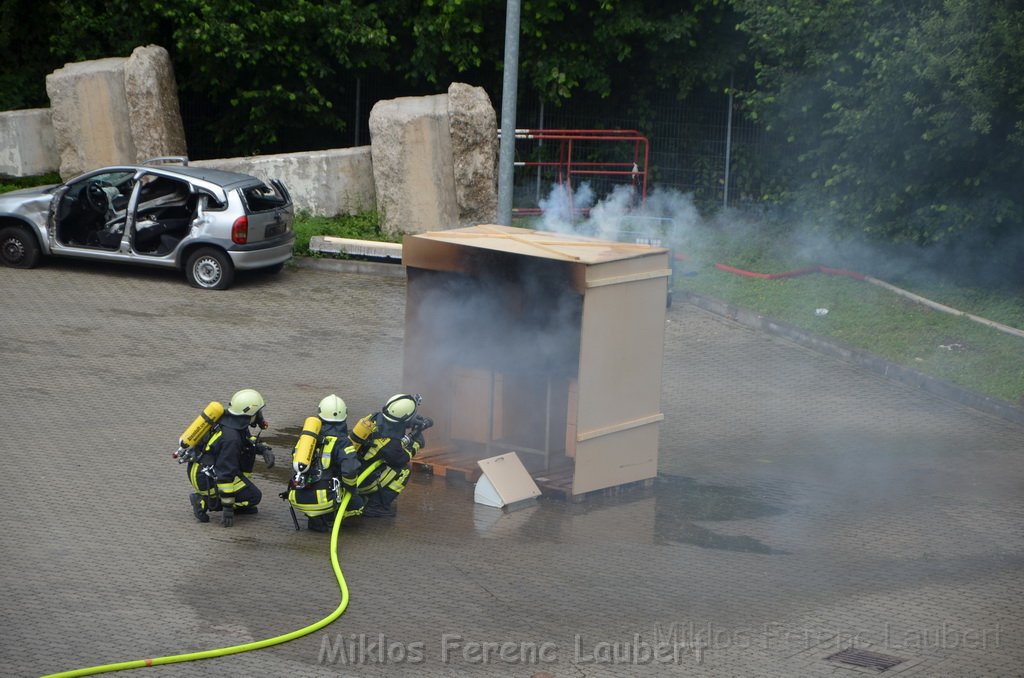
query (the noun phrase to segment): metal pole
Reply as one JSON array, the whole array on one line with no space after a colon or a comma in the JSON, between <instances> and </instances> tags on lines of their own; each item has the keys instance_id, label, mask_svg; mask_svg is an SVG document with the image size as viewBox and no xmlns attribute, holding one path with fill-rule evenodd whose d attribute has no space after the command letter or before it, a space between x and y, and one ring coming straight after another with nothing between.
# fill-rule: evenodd
<instances>
[{"instance_id":1,"label":"metal pole","mask_svg":"<svg viewBox=\"0 0 1024 678\"><path fill-rule=\"evenodd\" d=\"M510 226L512 219L512 202L517 92L521 0L507 0L503 83L499 166L497 224Z\"/></svg>"},{"instance_id":2,"label":"metal pole","mask_svg":"<svg viewBox=\"0 0 1024 678\"><path fill-rule=\"evenodd\" d=\"M535 198L538 205L539 205L541 197L541 183L542 165L537 165L536 188L536 193ZM539 112L538 129L543 130L544 128L544 103L543 99L539 99ZM543 147L543 137L538 142L538 149ZM538 161L542 156L541 152L538 150Z\"/></svg>"},{"instance_id":3,"label":"metal pole","mask_svg":"<svg viewBox=\"0 0 1024 678\"><path fill-rule=\"evenodd\" d=\"M727 123L724 184L723 207L725 210L728 206L728 202L730 178L731 152L731 138L733 105L733 76L730 75L729 95L728 100Z\"/></svg>"}]
</instances>

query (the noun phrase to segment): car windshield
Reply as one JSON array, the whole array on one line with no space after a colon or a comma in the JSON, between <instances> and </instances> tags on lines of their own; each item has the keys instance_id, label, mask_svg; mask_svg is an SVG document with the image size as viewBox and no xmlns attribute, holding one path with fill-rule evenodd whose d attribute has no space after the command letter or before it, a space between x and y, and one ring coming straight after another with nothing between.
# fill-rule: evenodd
<instances>
[{"instance_id":1,"label":"car windshield","mask_svg":"<svg viewBox=\"0 0 1024 678\"><path fill-rule=\"evenodd\" d=\"M76 179L71 184L76 185L84 181L89 182L97 181L102 183L101 185L117 188L120 193L127 195L131 189L131 181L135 173L135 170L114 170Z\"/></svg>"}]
</instances>

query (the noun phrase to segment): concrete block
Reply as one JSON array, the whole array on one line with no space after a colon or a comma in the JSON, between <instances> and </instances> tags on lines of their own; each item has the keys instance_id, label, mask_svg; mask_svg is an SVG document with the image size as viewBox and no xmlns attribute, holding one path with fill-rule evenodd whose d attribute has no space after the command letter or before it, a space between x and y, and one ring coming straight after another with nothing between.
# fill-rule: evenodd
<instances>
[{"instance_id":1,"label":"concrete block","mask_svg":"<svg viewBox=\"0 0 1024 678\"><path fill-rule=\"evenodd\" d=\"M496 114L485 89L461 83L451 83L448 92L448 108L456 194L461 225L468 226L484 223L494 223L497 217L497 163L498 143Z\"/></svg>"},{"instance_id":2,"label":"concrete block","mask_svg":"<svg viewBox=\"0 0 1024 678\"><path fill-rule=\"evenodd\" d=\"M53 126L60 159L60 175L66 179L99 166L136 161L135 148L132 138L124 86L124 58L107 58L91 61L68 64L46 76L46 89L51 102Z\"/></svg>"},{"instance_id":3,"label":"concrete block","mask_svg":"<svg viewBox=\"0 0 1024 678\"><path fill-rule=\"evenodd\" d=\"M122 163L133 163L157 156L186 154L184 135L169 56L161 46L138 47L129 58L110 58L67 64L46 77L46 89L51 102L54 133L60 158L60 175L66 179L96 167Z\"/></svg>"},{"instance_id":4,"label":"concrete block","mask_svg":"<svg viewBox=\"0 0 1024 678\"><path fill-rule=\"evenodd\" d=\"M58 171L60 160L55 140L50 108L0 112L0 175L20 177L39 175Z\"/></svg>"},{"instance_id":5,"label":"concrete block","mask_svg":"<svg viewBox=\"0 0 1024 678\"><path fill-rule=\"evenodd\" d=\"M244 173L266 180L273 178L282 180L292 195L296 210L304 210L315 216L351 215L374 210L376 202L370 146L286 154L195 161L191 164Z\"/></svg>"},{"instance_id":6,"label":"concrete block","mask_svg":"<svg viewBox=\"0 0 1024 678\"><path fill-rule=\"evenodd\" d=\"M421 97L407 97L377 102L371 110L369 121L374 180L382 229L389 234L416 233L455 227L460 223L454 174L447 94Z\"/></svg>"},{"instance_id":7,"label":"concrete block","mask_svg":"<svg viewBox=\"0 0 1024 678\"><path fill-rule=\"evenodd\" d=\"M187 154L185 135L181 117L176 82L169 54L163 47L151 45L136 48L125 62L124 71L124 85L132 139L135 147L136 159L140 161L159 156L178 156Z\"/></svg>"}]
</instances>

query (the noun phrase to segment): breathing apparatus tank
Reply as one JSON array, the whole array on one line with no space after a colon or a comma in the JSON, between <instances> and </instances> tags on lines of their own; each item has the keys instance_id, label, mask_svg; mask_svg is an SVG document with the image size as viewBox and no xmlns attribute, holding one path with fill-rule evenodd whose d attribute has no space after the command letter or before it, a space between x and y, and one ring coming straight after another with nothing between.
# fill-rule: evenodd
<instances>
[{"instance_id":1,"label":"breathing apparatus tank","mask_svg":"<svg viewBox=\"0 0 1024 678\"><path fill-rule=\"evenodd\" d=\"M200 443L221 417L225 411L223 405L216 401L211 401L198 416L181 435L179 441L179 448L171 455L176 459L181 458L184 452Z\"/></svg>"},{"instance_id":2,"label":"breathing apparatus tank","mask_svg":"<svg viewBox=\"0 0 1024 678\"><path fill-rule=\"evenodd\" d=\"M321 421L318 417L312 416L305 419L303 429L293 449L292 457L296 483L300 482L302 475L309 469L319 438L322 425Z\"/></svg>"}]
</instances>

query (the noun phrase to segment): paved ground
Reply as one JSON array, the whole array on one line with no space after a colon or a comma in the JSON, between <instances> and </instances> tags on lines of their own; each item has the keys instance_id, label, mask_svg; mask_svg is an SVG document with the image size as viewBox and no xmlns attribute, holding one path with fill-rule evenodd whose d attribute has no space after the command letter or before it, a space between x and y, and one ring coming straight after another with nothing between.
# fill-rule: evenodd
<instances>
[{"instance_id":1,"label":"paved ground","mask_svg":"<svg viewBox=\"0 0 1024 678\"><path fill-rule=\"evenodd\" d=\"M853 646L902 659L885 675L1024 676L1024 428L931 396L678 302L666 324L662 473L654 490L576 506L550 502L509 514L472 504L472 488L416 475L395 519L344 526L340 552L353 599L345 615L326 630L274 648L224 658L145 670L167 676L589 676L853 676L866 671L825 658ZM22 676L224 646L296 630L327 615L338 602L324 536L292 529L285 505L275 497L286 476L281 469L256 474L266 497L258 516L241 516L232 530L196 523L189 512L185 471L169 458L177 436L203 404L247 385L267 395L271 438L283 460L298 425L323 395L336 390L361 415L401 388L404 280L306 269L287 270L275 278L245 277L227 294L191 290L174 274L99 266L52 264L33 271L0 270L1 451L5 459L0 674Z\"/></svg>"}]
</instances>

